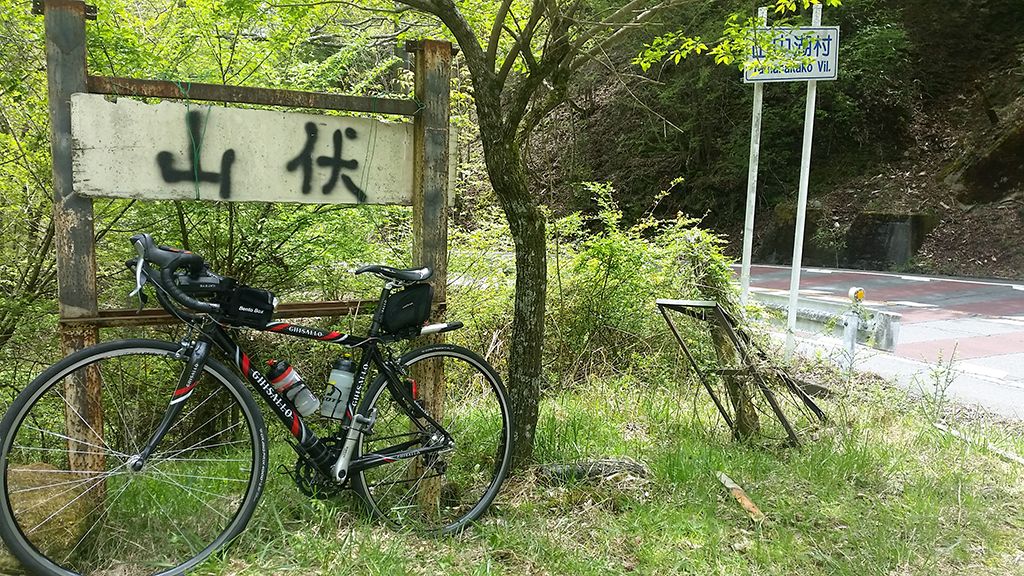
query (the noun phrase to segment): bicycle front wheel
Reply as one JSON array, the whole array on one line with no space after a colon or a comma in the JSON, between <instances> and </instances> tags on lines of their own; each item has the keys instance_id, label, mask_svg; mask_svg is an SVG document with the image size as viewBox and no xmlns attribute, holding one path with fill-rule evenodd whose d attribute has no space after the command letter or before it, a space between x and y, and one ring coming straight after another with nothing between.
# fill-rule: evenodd
<instances>
[{"instance_id":1,"label":"bicycle front wheel","mask_svg":"<svg viewBox=\"0 0 1024 576\"><path fill-rule=\"evenodd\" d=\"M179 345L153 340L126 340L99 344L71 355L45 371L19 395L0 424L0 537L25 566L38 574L146 574L179 575L191 570L245 527L256 505L265 479L267 452L265 425L251 395L223 365L211 359L189 393L177 390L176 398L184 398L182 411L153 453L139 469L137 457L153 436L167 409L188 358L178 356Z\"/></svg>"},{"instance_id":2,"label":"bicycle front wheel","mask_svg":"<svg viewBox=\"0 0 1024 576\"><path fill-rule=\"evenodd\" d=\"M356 456L374 453L387 457L388 463L358 472L353 476L354 487L363 495L373 513L400 527L436 533L457 532L482 515L495 498L508 470L511 458L510 412L504 387L495 371L479 356L463 348L451 345L434 345L411 351L399 360L414 379L430 373L440 382L439 396L433 399L417 398L432 418L438 421L454 440L453 446L411 458L401 458L400 452L428 446L438 441L438 435L424 431L395 399L384 376L378 378L368 392L362 413L367 414L376 407L377 417L372 434L362 436Z\"/></svg>"}]
</instances>

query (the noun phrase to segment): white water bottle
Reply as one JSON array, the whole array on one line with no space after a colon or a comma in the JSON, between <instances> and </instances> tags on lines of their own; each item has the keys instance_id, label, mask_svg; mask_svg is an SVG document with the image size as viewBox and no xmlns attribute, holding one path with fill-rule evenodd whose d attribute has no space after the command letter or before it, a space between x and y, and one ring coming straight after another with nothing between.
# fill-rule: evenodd
<instances>
[{"instance_id":1,"label":"white water bottle","mask_svg":"<svg viewBox=\"0 0 1024 576\"><path fill-rule=\"evenodd\" d=\"M330 373L328 389L320 409L321 415L328 418L342 420L346 418L346 413L354 379L355 364L349 359L343 357L336 361Z\"/></svg>"}]
</instances>

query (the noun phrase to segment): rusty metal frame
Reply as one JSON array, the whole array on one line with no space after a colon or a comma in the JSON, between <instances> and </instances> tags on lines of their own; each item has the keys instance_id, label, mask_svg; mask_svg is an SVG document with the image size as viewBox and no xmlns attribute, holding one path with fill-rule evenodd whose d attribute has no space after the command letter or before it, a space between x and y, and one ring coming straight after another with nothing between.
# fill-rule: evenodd
<instances>
[{"instance_id":1,"label":"rusty metal frame","mask_svg":"<svg viewBox=\"0 0 1024 576\"><path fill-rule=\"evenodd\" d=\"M678 301L658 300L657 305L659 310L672 332L702 385L713 401L720 414L731 430L735 429L734 423L728 412L723 405L720 398L715 394L707 378L707 374L699 368L699 366L671 318L668 314L668 310L679 312L698 320L707 320L707 311L717 307L717 303L709 301Z\"/></svg>"},{"instance_id":2,"label":"rusty metal frame","mask_svg":"<svg viewBox=\"0 0 1024 576\"><path fill-rule=\"evenodd\" d=\"M260 105L348 111L410 116L414 116L421 110L416 100L383 98L255 87L155 80L90 75L86 79L89 93L123 96L151 97L165 99L183 99Z\"/></svg>"},{"instance_id":3,"label":"rusty metal frame","mask_svg":"<svg viewBox=\"0 0 1024 576\"><path fill-rule=\"evenodd\" d=\"M731 430L735 433L736 427L720 398L714 392L708 380L710 375L725 376L745 376L753 379L758 389L764 396L774 414L784 429L791 445L797 445L799 441L796 433L767 382L763 373L757 369L756 360L767 360L767 355L753 344L748 335L738 328L737 323L717 302L698 300L673 300L659 299L656 303L660 312L665 320L702 385L712 399L719 412ZM738 353L742 366L738 368L719 368L711 370L702 370L667 312L671 310L704 322L717 324L725 329L726 334ZM796 394L812 413L824 423L825 415L807 394L797 386L787 374L779 368L772 368L789 390Z\"/></svg>"}]
</instances>

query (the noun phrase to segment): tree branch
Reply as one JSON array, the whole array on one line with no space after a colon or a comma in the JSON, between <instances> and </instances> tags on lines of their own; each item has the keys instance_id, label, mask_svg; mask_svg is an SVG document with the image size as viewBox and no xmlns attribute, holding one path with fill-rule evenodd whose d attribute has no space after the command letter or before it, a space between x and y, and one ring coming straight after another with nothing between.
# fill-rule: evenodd
<instances>
[{"instance_id":1,"label":"tree branch","mask_svg":"<svg viewBox=\"0 0 1024 576\"><path fill-rule=\"evenodd\" d=\"M515 62L524 48L528 51L531 51L530 57L533 58L531 45L534 32L545 14L542 8L541 0L534 0L529 19L523 33L516 38L512 48L506 56L500 71L497 76L499 85L503 87L513 67Z\"/></svg>"},{"instance_id":2,"label":"tree branch","mask_svg":"<svg viewBox=\"0 0 1024 576\"><path fill-rule=\"evenodd\" d=\"M503 0L491 28L490 37L488 43L486 55L486 63L493 71L496 63L496 54L505 20L511 6L512 0Z\"/></svg>"},{"instance_id":3,"label":"tree branch","mask_svg":"<svg viewBox=\"0 0 1024 576\"><path fill-rule=\"evenodd\" d=\"M631 28L644 24L665 9L677 7L684 2L672 0L666 0L636 15L633 19L626 22L608 22L620 14L622 9L600 23L595 25L579 38L573 46L571 60L569 67L570 72L577 70L584 60L591 58L622 40ZM599 41L586 52L582 58L578 56L579 50L597 33L599 28L618 27L616 31L609 36ZM635 5L642 0L634 0L626 6Z\"/></svg>"},{"instance_id":4,"label":"tree branch","mask_svg":"<svg viewBox=\"0 0 1024 576\"><path fill-rule=\"evenodd\" d=\"M519 129L516 135L516 142L517 146L522 147L528 137L541 121L564 101L567 94L567 87L563 84L557 86L546 94L541 102L534 104L524 116Z\"/></svg>"},{"instance_id":5,"label":"tree branch","mask_svg":"<svg viewBox=\"0 0 1024 576\"><path fill-rule=\"evenodd\" d=\"M270 3L269 6L274 8L293 7L312 7L324 5L342 5L348 7L371 12L390 14L401 14L409 9L390 9L371 7L365 6L344 0L317 0L319 1L288 3ZM420 9L414 6L409 5L412 9Z\"/></svg>"},{"instance_id":6,"label":"tree branch","mask_svg":"<svg viewBox=\"0 0 1024 576\"><path fill-rule=\"evenodd\" d=\"M491 81L494 77L493 67L488 68L486 55L475 33L461 12L451 0L396 0L397 2L437 17L449 30L459 46L474 78L474 83Z\"/></svg>"}]
</instances>

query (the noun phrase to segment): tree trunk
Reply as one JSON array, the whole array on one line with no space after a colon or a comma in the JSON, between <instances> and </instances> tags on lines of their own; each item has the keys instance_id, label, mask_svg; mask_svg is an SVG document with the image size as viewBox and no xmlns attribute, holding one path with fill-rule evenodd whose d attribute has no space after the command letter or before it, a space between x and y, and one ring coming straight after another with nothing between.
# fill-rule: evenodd
<instances>
[{"instance_id":1,"label":"tree trunk","mask_svg":"<svg viewBox=\"0 0 1024 576\"><path fill-rule=\"evenodd\" d=\"M541 365L547 281L545 218L527 185L526 168L515 140L515 129L505 126L500 117L500 107L496 92L487 93L477 84L476 101L484 156L492 186L508 221L516 252L516 285L511 338L509 353L507 385L511 403L513 454L513 466L517 468L528 462L532 454L537 423L542 375Z\"/></svg>"},{"instance_id":2,"label":"tree trunk","mask_svg":"<svg viewBox=\"0 0 1024 576\"><path fill-rule=\"evenodd\" d=\"M516 247L516 288L509 361L509 389L513 422L513 465L518 468L531 458L538 417L542 372L541 365L546 295L546 257L545 220L537 206L531 202L515 206L515 210L506 210ZM524 171L519 167L520 174L525 178Z\"/></svg>"},{"instance_id":3,"label":"tree trunk","mask_svg":"<svg viewBox=\"0 0 1024 576\"><path fill-rule=\"evenodd\" d=\"M733 409L734 421L733 436L739 440L745 440L757 434L760 429L760 424L757 412L752 401L752 384L749 377L726 374L720 376L724 383ZM711 322L710 327L712 339L721 368L735 368L742 364L740 356L724 327L715 322Z\"/></svg>"}]
</instances>

